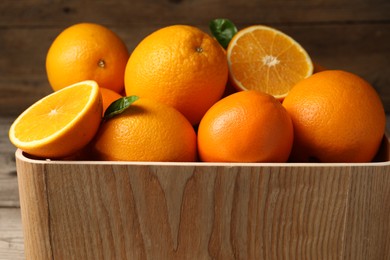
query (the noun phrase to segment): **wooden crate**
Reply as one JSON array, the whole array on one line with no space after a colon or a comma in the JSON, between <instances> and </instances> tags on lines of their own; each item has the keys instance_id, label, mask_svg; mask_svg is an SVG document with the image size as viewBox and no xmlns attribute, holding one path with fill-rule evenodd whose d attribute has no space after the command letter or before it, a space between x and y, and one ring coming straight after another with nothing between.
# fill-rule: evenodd
<instances>
[{"instance_id":1,"label":"wooden crate","mask_svg":"<svg viewBox=\"0 0 390 260\"><path fill-rule=\"evenodd\" d=\"M16 155L26 259L251 259L390 259L390 180L389 139L384 138L377 162L358 164L320 164L268 163L264 164L176 163L44 161L27 158L19 149Z\"/></svg>"}]
</instances>

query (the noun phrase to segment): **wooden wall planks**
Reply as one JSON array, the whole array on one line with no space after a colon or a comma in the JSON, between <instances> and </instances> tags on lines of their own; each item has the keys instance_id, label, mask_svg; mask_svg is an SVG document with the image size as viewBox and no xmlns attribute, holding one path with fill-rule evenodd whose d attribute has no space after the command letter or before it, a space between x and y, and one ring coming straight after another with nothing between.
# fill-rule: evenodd
<instances>
[{"instance_id":1,"label":"wooden wall planks","mask_svg":"<svg viewBox=\"0 0 390 260\"><path fill-rule=\"evenodd\" d=\"M295 0L280 0L276 1L256 0L248 0L244 2L228 0L160 0L154 1L150 0L144 1L139 0L131 1L118 0L108 1L97 0L93 1L88 0L80 1L75 0L61 1L34 0L15 1L7 0L1 2L0 25L38 26L66 25L71 22L76 22L83 19L99 21L106 24L115 25L138 24L142 26L146 23L159 25L179 22L190 23L207 23L212 17L228 17L240 23L250 23L262 21L268 23L305 23L322 22L326 23L333 22L379 22L388 21L390 6L387 0L359 0L355 1L349 0L315 0L311 1Z\"/></svg>"},{"instance_id":2,"label":"wooden wall planks","mask_svg":"<svg viewBox=\"0 0 390 260\"><path fill-rule=\"evenodd\" d=\"M229 17L241 28L253 24L265 24L273 26L292 36L306 48L314 61L330 69L344 69L359 74L375 86L383 101L386 111L390 112L390 33L390 3L386 0L338 0L323 1L281 0L276 1L252 0L243 2L220 0L209 1L205 0L127 1L122 0L108 1L74 1L55 1L37 0L11 1L0 1L0 115L5 116L15 116L39 98L51 92L45 73L45 56L51 42L62 29L74 23L85 21L101 23L116 31L125 41L130 51L134 48L139 41L149 33L163 26L178 23L192 24L208 31L207 25L210 20L217 17Z\"/></svg>"}]
</instances>

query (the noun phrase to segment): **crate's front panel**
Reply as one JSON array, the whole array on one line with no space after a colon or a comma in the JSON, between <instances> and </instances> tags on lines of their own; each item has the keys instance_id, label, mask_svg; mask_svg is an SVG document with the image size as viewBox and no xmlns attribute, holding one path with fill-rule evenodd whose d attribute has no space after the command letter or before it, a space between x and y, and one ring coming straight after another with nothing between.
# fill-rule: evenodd
<instances>
[{"instance_id":1,"label":"crate's front panel","mask_svg":"<svg viewBox=\"0 0 390 260\"><path fill-rule=\"evenodd\" d=\"M57 259L283 259L287 258L296 259L342 259L345 226L351 177L350 167L217 167L185 166L65 165L46 165L46 179L48 203L50 219L50 239L53 250L53 256Z\"/></svg>"}]
</instances>

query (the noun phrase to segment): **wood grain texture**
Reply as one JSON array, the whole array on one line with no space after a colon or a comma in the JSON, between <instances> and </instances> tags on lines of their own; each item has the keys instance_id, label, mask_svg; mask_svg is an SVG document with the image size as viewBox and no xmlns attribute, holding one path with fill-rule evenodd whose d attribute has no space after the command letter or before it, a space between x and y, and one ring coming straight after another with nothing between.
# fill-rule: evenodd
<instances>
[{"instance_id":1,"label":"wood grain texture","mask_svg":"<svg viewBox=\"0 0 390 260\"><path fill-rule=\"evenodd\" d=\"M27 161L19 152L17 158L22 218L24 225L26 257L30 259L340 259L376 259L390 254L390 205L390 166L389 162L358 165L348 164L325 165L263 164L229 165L197 164L79 163Z\"/></svg>"},{"instance_id":2,"label":"wood grain texture","mask_svg":"<svg viewBox=\"0 0 390 260\"><path fill-rule=\"evenodd\" d=\"M15 148L10 142L8 138L8 130L10 126L13 121L13 118L6 118L0 117L0 207L19 207L19 201L17 181L17 177L15 161Z\"/></svg>"},{"instance_id":3,"label":"wood grain texture","mask_svg":"<svg viewBox=\"0 0 390 260\"><path fill-rule=\"evenodd\" d=\"M24 254L24 244L22 230L20 210L19 208L0 208L0 260L18 260L25 259Z\"/></svg>"},{"instance_id":4,"label":"wood grain texture","mask_svg":"<svg viewBox=\"0 0 390 260\"><path fill-rule=\"evenodd\" d=\"M353 174L349 193L350 199L347 206L347 217L350 221L347 223L345 233L345 253L352 259L357 259L362 256L365 256L365 259L390 259L389 240L390 242L390 228L388 216L390 216L390 203L387 201L390 196L390 177L389 179L390 168L384 171L376 167L356 167ZM374 223L383 223L383 225L377 225ZM356 248L352 248L352 245L356 245ZM375 179L370 177L375 175Z\"/></svg>"}]
</instances>

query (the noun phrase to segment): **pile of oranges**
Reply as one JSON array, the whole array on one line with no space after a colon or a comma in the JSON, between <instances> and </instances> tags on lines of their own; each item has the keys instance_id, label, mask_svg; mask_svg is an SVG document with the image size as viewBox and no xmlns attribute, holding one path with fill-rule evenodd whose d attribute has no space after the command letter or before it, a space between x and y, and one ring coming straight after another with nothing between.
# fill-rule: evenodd
<instances>
[{"instance_id":1,"label":"pile of oranges","mask_svg":"<svg viewBox=\"0 0 390 260\"><path fill-rule=\"evenodd\" d=\"M386 117L380 97L369 83L355 74L339 70L318 70L303 47L291 37L271 27L256 25L237 31L225 50L215 38L193 26L175 25L162 28L145 37L130 54L122 38L106 27L88 22L67 27L53 42L46 56L46 69L49 82L54 92L35 103L18 117L10 128L9 135L11 142L17 147L34 156L53 159L69 158L87 160L154 161L251 162L371 162L378 150L384 135ZM128 97L132 97L132 103L123 106Z\"/></svg>"}]
</instances>

